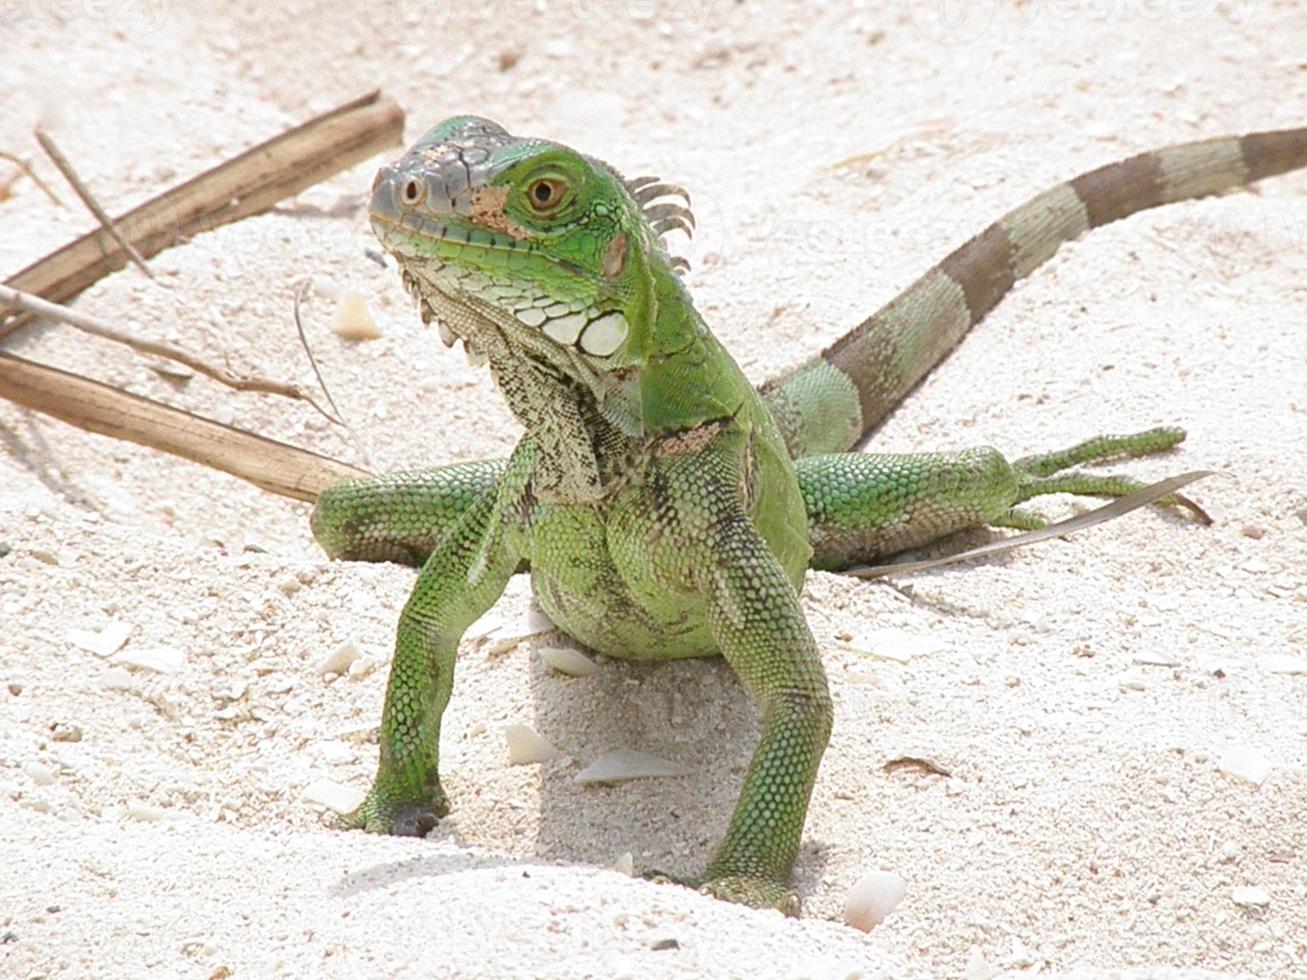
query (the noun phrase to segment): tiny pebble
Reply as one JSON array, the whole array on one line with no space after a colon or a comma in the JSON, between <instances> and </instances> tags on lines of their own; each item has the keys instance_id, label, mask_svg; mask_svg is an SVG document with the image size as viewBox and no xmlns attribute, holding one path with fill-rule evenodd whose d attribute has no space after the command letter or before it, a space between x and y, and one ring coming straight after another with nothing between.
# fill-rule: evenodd
<instances>
[{"instance_id":1,"label":"tiny pebble","mask_svg":"<svg viewBox=\"0 0 1307 980\"><path fill-rule=\"evenodd\" d=\"M1253 886L1237 886L1232 889L1231 897L1235 904L1246 907L1267 907L1271 901L1271 896L1264 888Z\"/></svg>"},{"instance_id":2,"label":"tiny pebble","mask_svg":"<svg viewBox=\"0 0 1307 980\"><path fill-rule=\"evenodd\" d=\"M361 658L350 663L347 672L348 676L354 679L360 679L371 673L376 668L376 661L366 658Z\"/></svg>"},{"instance_id":3,"label":"tiny pebble","mask_svg":"<svg viewBox=\"0 0 1307 980\"><path fill-rule=\"evenodd\" d=\"M612 865L613 870L630 877L634 877L634 861L632 852L624 852Z\"/></svg>"},{"instance_id":4,"label":"tiny pebble","mask_svg":"<svg viewBox=\"0 0 1307 980\"><path fill-rule=\"evenodd\" d=\"M128 803L126 810L128 817L141 822L156 822L163 819L169 815L167 809L137 801Z\"/></svg>"},{"instance_id":5,"label":"tiny pebble","mask_svg":"<svg viewBox=\"0 0 1307 980\"><path fill-rule=\"evenodd\" d=\"M1137 665L1152 666L1175 667L1180 666L1181 662L1175 658L1166 654L1154 653L1143 653L1132 656L1132 662Z\"/></svg>"},{"instance_id":6,"label":"tiny pebble","mask_svg":"<svg viewBox=\"0 0 1307 980\"><path fill-rule=\"evenodd\" d=\"M114 663L137 669L148 670L164 674L175 674L181 669L185 661L184 651L166 647L143 649L129 649L118 653L112 658Z\"/></svg>"},{"instance_id":7,"label":"tiny pebble","mask_svg":"<svg viewBox=\"0 0 1307 980\"><path fill-rule=\"evenodd\" d=\"M969 949L965 980L989 980L999 974L1001 970L989 964L979 946L973 944Z\"/></svg>"},{"instance_id":8,"label":"tiny pebble","mask_svg":"<svg viewBox=\"0 0 1307 980\"><path fill-rule=\"evenodd\" d=\"M243 681L222 682L211 691L211 696L214 700L231 702L240 701L248 692L248 684Z\"/></svg>"},{"instance_id":9,"label":"tiny pebble","mask_svg":"<svg viewBox=\"0 0 1307 980\"><path fill-rule=\"evenodd\" d=\"M850 890L846 898L844 914L845 924L861 931L868 932L881 922L899 905L906 893L906 883L899 875L885 871L877 871L864 874Z\"/></svg>"},{"instance_id":10,"label":"tiny pebble","mask_svg":"<svg viewBox=\"0 0 1307 980\"><path fill-rule=\"evenodd\" d=\"M594 661L583 653L575 649L567 647L545 647L540 650L541 659L552 669L565 675L576 677L588 676L593 674L600 668Z\"/></svg>"},{"instance_id":11,"label":"tiny pebble","mask_svg":"<svg viewBox=\"0 0 1307 980\"><path fill-rule=\"evenodd\" d=\"M269 694L276 695L289 693L294 687L294 679L284 677L273 679L266 689Z\"/></svg>"},{"instance_id":12,"label":"tiny pebble","mask_svg":"<svg viewBox=\"0 0 1307 980\"><path fill-rule=\"evenodd\" d=\"M29 761L23 765L23 770L36 786L47 786L53 784L56 778L55 773L51 768L39 762Z\"/></svg>"},{"instance_id":13,"label":"tiny pebble","mask_svg":"<svg viewBox=\"0 0 1307 980\"><path fill-rule=\"evenodd\" d=\"M83 732L79 726L60 723L56 723L52 728L52 740L56 742L72 743L81 742L83 738Z\"/></svg>"},{"instance_id":14,"label":"tiny pebble","mask_svg":"<svg viewBox=\"0 0 1307 980\"><path fill-rule=\"evenodd\" d=\"M125 690L132 688L132 678L128 671L120 667L111 667L105 671L100 680L101 686L109 690Z\"/></svg>"},{"instance_id":15,"label":"tiny pebble","mask_svg":"<svg viewBox=\"0 0 1307 980\"><path fill-rule=\"evenodd\" d=\"M381 337L381 332L368 310L366 301L360 293L350 290L342 294L337 306L333 329L336 334L344 339L356 341L372 340Z\"/></svg>"},{"instance_id":16,"label":"tiny pebble","mask_svg":"<svg viewBox=\"0 0 1307 980\"><path fill-rule=\"evenodd\" d=\"M342 674L362 655L353 639L348 639L335 648L318 666L318 673L324 675L329 673L336 674Z\"/></svg>"},{"instance_id":17,"label":"tiny pebble","mask_svg":"<svg viewBox=\"0 0 1307 980\"><path fill-rule=\"evenodd\" d=\"M544 738L528 726L517 724L505 727L504 734L508 750L508 761L510 765L522 765L539 763L560 757L562 753Z\"/></svg>"},{"instance_id":18,"label":"tiny pebble","mask_svg":"<svg viewBox=\"0 0 1307 980\"><path fill-rule=\"evenodd\" d=\"M1279 673L1295 675L1307 674L1307 657L1295 656L1284 654L1268 654L1258 658L1257 663L1264 670L1271 673Z\"/></svg>"},{"instance_id":19,"label":"tiny pebble","mask_svg":"<svg viewBox=\"0 0 1307 980\"><path fill-rule=\"evenodd\" d=\"M1260 539L1264 536L1265 532L1261 526L1252 523L1243 525L1241 532L1244 536L1255 540Z\"/></svg>"},{"instance_id":20,"label":"tiny pebble","mask_svg":"<svg viewBox=\"0 0 1307 980\"><path fill-rule=\"evenodd\" d=\"M356 755L355 750L345 743L338 741L327 741L317 745L317 750L322 759L329 764L347 764L354 761Z\"/></svg>"},{"instance_id":21,"label":"tiny pebble","mask_svg":"<svg viewBox=\"0 0 1307 980\"><path fill-rule=\"evenodd\" d=\"M75 646L86 651L102 657L108 657L120 650L127 641L133 626L114 619L99 631L71 630L66 635L66 639Z\"/></svg>"}]
</instances>

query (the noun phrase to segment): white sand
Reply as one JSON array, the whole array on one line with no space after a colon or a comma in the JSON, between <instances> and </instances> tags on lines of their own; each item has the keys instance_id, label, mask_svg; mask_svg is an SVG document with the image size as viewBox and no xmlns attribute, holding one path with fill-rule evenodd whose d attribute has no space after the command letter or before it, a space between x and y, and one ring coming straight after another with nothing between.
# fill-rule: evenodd
<instances>
[{"instance_id":1,"label":"white sand","mask_svg":"<svg viewBox=\"0 0 1307 980\"><path fill-rule=\"evenodd\" d=\"M324 778L361 792L371 777L390 635L413 575L406 569L327 563L306 532L307 509L202 468L0 406L0 720L0 976L890 976L1307 977L1307 675L1274 672L1277 657L1307 657L1307 175L1245 193L1169 207L1091 234L1016 291L882 430L881 449L945 448L990 442L1016 454L1170 421L1190 428L1183 451L1130 466L1147 479L1196 467L1223 471L1195 492L1220 518L1212 529L1152 512L995 561L872 584L815 573L804 598L837 698L837 726L816 787L796 876L806 918L793 922L603 871L629 850L637 867L696 872L721 834L758 729L752 706L721 663L607 664L592 678L567 679L540 664L537 637L505 653L468 641L445 730L443 767L456 810L425 842L331 832L304 788ZM691 283L704 314L758 380L833 338L992 217L1056 180L1149 146L1307 121L1303 3L977 3L941 28L934 3L672 4L652 18L640 2L483 3L456 17L447 3L348 4L328 17L306 2L290 8L59 4L22 0L0 7L0 149L36 158L30 128L44 118L100 196L116 212L334 102L380 85L410 111L409 139L446 114L473 111L687 185L701 223ZM421 330L395 275L376 266L360 205L375 164L367 164L271 214L208 234L152 260L158 283L126 270L85 293L79 308L282 377L312 382L289 320L294 283L311 274L324 286L305 311L318 358L379 468L505 453L518 431L486 378ZM9 349L334 455L352 456L350 440L291 403L162 379L136 357L58 326L17 335ZM25 179L0 206L0 274L8 274L91 225L79 208L56 209ZM863 872L882 868L907 880L903 905L869 935L839 924L844 895ZM612 747L642 748L694 773L606 788L577 786L573 774ZM173 675L119 669L66 637L127 623L126 653L169 647L185 659ZM873 628L935 637L943 648L906 663L865 659L840 641ZM354 345L331 335L330 286L369 296L384 338ZM508 767L502 728L528 724L567 754L542 766ZM317 665L350 638L379 669L327 683ZM1232 745L1270 763L1261 786L1218 770ZM499 607L508 620L526 612L526 582L516 579ZM884 766L901 755L928 757L952 776ZM1264 908L1234 903L1242 887L1265 890Z\"/></svg>"}]
</instances>

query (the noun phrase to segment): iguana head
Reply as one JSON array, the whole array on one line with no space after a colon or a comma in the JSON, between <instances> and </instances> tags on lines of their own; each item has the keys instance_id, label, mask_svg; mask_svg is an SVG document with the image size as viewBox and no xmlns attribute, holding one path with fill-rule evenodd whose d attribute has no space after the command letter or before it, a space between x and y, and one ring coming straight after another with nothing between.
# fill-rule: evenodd
<instances>
[{"instance_id":1,"label":"iguana head","mask_svg":"<svg viewBox=\"0 0 1307 980\"><path fill-rule=\"evenodd\" d=\"M406 283L422 304L424 317L438 321L446 344L462 339L472 355L494 355L501 344L546 360L559 369L629 367L638 356L642 315L648 312L646 255L656 249L656 237L623 179L608 166L551 141L514 137L489 120L464 115L438 124L394 163L381 169L374 182L370 213L375 234L401 264Z\"/></svg>"},{"instance_id":2,"label":"iguana head","mask_svg":"<svg viewBox=\"0 0 1307 980\"><path fill-rule=\"evenodd\" d=\"M628 181L608 165L552 141L515 137L491 121L465 115L441 122L375 178L369 212L375 234L399 262L407 289L418 299L424 321L437 321L446 345L462 340L473 362L486 359L510 407L542 446L567 444L574 456L611 439L605 425L628 438L641 439L652 429L676 428L682 403L711 395L712 379L703 378L710 337L690 303L660 236L677 227L689 232L694 219L687 208L665 199L685 192L649 177ZM593 465L581 465L576 479L603 482L598 451ZM714 417L731 410L710 397L692 415ZM675 395L678 384L686 389L686 399ZM679 360L691 366L677 373Z\"/></svg>"}]
</instances>

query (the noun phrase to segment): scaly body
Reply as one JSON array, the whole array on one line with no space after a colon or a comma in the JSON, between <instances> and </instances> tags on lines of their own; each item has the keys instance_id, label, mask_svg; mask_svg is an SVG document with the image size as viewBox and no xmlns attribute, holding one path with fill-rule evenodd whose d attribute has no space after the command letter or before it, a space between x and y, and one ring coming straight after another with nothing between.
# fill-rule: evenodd
<instances>
[{"instance_id":1,"label":"scaly body","mask_svg":"<svg viewBox=\"0 0 1307 980\"><path fill-rule=\"evenodd\" d=\"M798 900L787 884L832 716L825 676L797 597L807 567L843 567L980 524L1037 527L1041 519L1015 506L1032 495L1055 492L1119 495L1137 487L1127 479L1064 471L1073 463L1167 449L1184 436L1175 428L1093 440L1074 449L1008 462L994 450L894 456L847 454L1005 292L1071 237L1143 208L1236 186L1307 163L1307 129L1177 146L1109 165L1036 197L970 241L826 351L756 392L698 316L661 235L694 224L680 189L648 178L627 181L610 167L555 143L514 137L490 121L460 116L439 125L376 178L371 208L374 231L398 262L426 322L436 321L447 344L462 340L474 362L485 361L526 432L512 457L340 484L319 499L312 526L332 555L423 566L400 620L382 722L379 772L367 799L344 824L379 832L424 834L448 808L438 775L440 718L452 690L455 651L464 629L496 600L513 571L528 566L539 604L559 627L597 651L634 660L724 655L763 709L764 728L727 834L699 884L718 897L797 912Z\"/></svg>"}]
</instances>

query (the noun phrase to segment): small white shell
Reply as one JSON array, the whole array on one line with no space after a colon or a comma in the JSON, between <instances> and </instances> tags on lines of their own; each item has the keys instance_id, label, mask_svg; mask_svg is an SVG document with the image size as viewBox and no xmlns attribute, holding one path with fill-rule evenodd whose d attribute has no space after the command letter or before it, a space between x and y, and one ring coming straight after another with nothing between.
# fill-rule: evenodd
<instances>
[{"instance_id":1,"label":"small white shell","mask_svg":"<svg viewBox=\"0 0 1307 980\"><path fill-rule=\"evenodd\" d=\"M185 660L184 652L175 648L160 647L143 649L128 649L113 656L112 662L126 667L147 670L165 674L175 674L183 667Z\"/></svg>"},{"instance_id":2,"label":"small white shell","mask_svg":"<svg viewBox=\"0 0 1307 980\"><path fill-rule=\"evenodd\" d=\"M906 663L915 658L936 654L946 649L946 644L934 637L919 635L893 629L863 630L845 644L856 653L873 658Z\"/></svg>"},{"instance_id":3,"label":"small white shell","mask_svg":"<svg viewBox=\"0 0 1307 980\"><path fill-rule=\"evenodd\" d=\"M505 727L504 734L508 750L508 760L510 765L523 765L543 762L560 757L562 753L544 738L528 726L517 724Z\"/></svg>"},{"instance_id":4,"label":"small white shell","mask_svg":"<svg viewBox=\"0 0 1307 980\"><path fill-rule=\"evenodd\" d=\"M851 889L846 897L844 919L847 925L865 932L869 931L885 919L901 902L906 892L906 883L899 875L885 871L875 871L863 875Z\"/></svg>"},{"instance_id":5,"label":"small white shell","mask_svg":"<svg viewBox=\"0 0 1307 980\"><path fill-rule=\"evenodd\" d=\"M642 778L690 775L690 769L649 754L628 749L616 749L606 753L575 776L575 781L582 784L599 783L615 783Z\"/></svg>"},{"instance_id":6,"label":"small white shell","mask_svg":"<svg viewBox=\"0 0 1307 980\"><path fill-rule=\"evenodd\" d=\"M589 676L598 671L599 667L592 659L580 651L567 647L544 647L539 650L542 660L555 671L569 676L578 677Z\"/></svg>"},{"instance_id":7,"label":"small white shell","mask_svg":"<svg viewBox=\"0 0 1307 980\"><path fill-rule=\"evenodd\" d=\"M303 797L311 802L317 803L341 814L350 812L363 802L364 794L354 788L342 785L330 779L321 778L309 784L303 791Z\"/></svg>"},{"instance_id":8,"label":"small white shell","mask_svg":"<svg viewBox=\"0 0 1307 980\"><path fill-rule=\"evenodd\" d=\"M1265 907L1271 903L1271 896L1264 888L1253 886L1235 886L1232 890L1231 898L1235 904L1247 907Z\"/></svg>"},{"instance_id":9,"label":"small white shell","mask_svg":"<svg viewBox=\"0 0 1307 980\"><path fill-rule=\"evenodd\" d=\"M353 291L345 291L338 302L333 328L334 332L344 339L358 341L376 339L381 336L381 331L369 312L366 301L360 293Z\"/></svg>"},{"instance_id":10,"label":"small white shell","mask_svg":"<svg viewBox=\"0 0 1307 980\"><path fill-rule=\"evenodd\" d=\"M344 673L362 654L357 645L353 639L348 639L337 647L325 658L318 664L318 671L320 675Z\"/></svg>"},{"instance_id":11,"label":"small white shell","mask_svg":"<svg viewBox=\"0 0 1307 980\"><path fill-rule=\"evenodd\" d=\"M1266 779L1274 767L1272 763L1255 748L1242 744L1234 744L1224 749L1217 762L1218 769L1224 773L1260 786Z\"/></svg>"},{"instance_id":12,"label":"small white shell","mask_svg":"<svg viewBox=\"0 0 1307 980\"><path fill-rule=\"evenodd\" d=\"M98 632L83 630L70 630L66 637L69 642L78 647L101 657L107 657L117 652L127 642L133 626L114 619Z\"/></svg>"}]
</instances>

